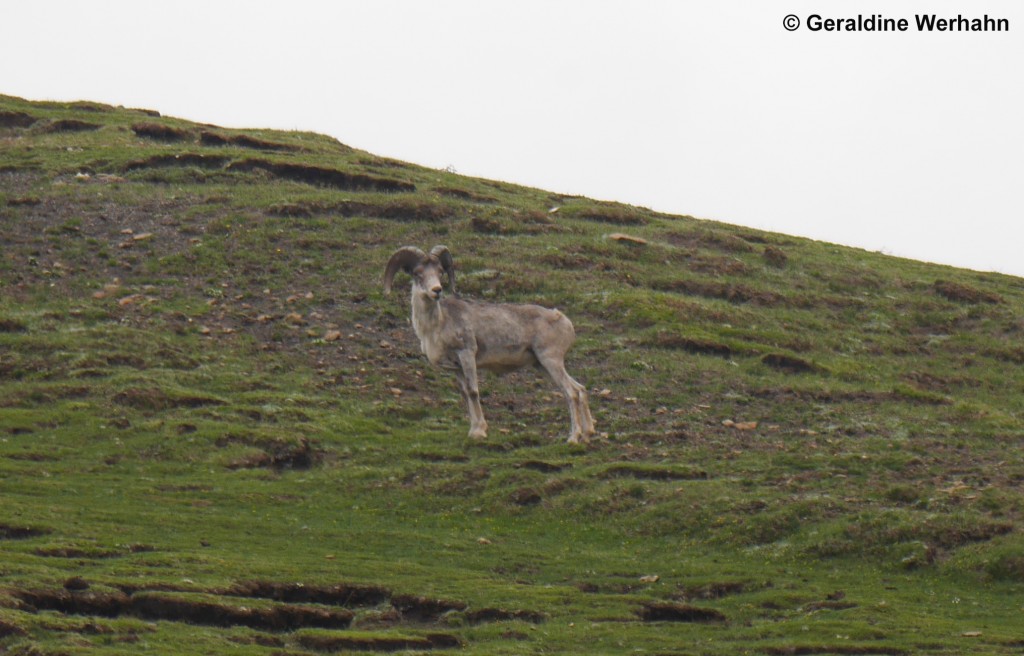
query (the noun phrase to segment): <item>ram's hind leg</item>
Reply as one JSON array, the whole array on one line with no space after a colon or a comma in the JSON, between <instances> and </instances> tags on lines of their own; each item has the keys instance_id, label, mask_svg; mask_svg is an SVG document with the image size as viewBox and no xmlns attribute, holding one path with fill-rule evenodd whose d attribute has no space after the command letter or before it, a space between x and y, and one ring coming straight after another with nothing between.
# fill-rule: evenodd
<instances>
[{"instance_id":1,"label":"ram's hind leg","mask_svg":"<svg viewBox=\"0 0 1024 656\"><path fill-rule=\"evenodd\" d=\"M562 391L566 399L570 415L571 427L570 435L568 439L569 443L587 442L594 433L593 420L590 413L586 389L568 374L565 368L563 358L551 355L537 354L538 361L553 381Z\"/></svg>"},{"instance_id":2,"label":"ram's hind leg","mask_svg":"<svg viewBox=\"0 0 1024 656\"><path fill-rule=\"evenodd\" d=\"M595 424L589 406L589 397L584 386L570 377L570 379L578 388L579 393L578 402L580 427L582 433L582 437L585 442L596 433Z\"/></svg>"}]
</instances>

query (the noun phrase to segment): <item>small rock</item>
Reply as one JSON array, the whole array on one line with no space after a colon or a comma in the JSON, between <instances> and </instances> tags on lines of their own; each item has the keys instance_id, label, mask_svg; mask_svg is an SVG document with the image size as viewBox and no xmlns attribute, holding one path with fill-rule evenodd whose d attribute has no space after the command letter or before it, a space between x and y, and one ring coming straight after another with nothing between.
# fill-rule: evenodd
<instances>
[{"instance_id":1,"label":"small rock","mask_svg":"<svg viewBox=\"0 0 1024 656\"><path fill-rule=\"evenodd\" d=\"M341 339L342 335L341 331L337 330L330 330L323 337L324 341L329 342L337 341Z\"/></svg>"},{"instance_id":2,"label":"small rock","mask_svg":"<svg viewBox=\"0 0 1024 656\"><path fill-rule=\"evenodd\" d=\"M730 419L726 419L721 422L722 426L729 427L734 427L737 423Z\"/></svg>"},{"instance_id":3,"label":"small rock","mask_svg":"<svg viewBox=\"0 0 1024 656\"><path fill-rule=\"evenodd\" d=\"M205 326L201 326L199 329L199 333L203 335L210 335L212 331L211 330L211 329Z\"/></svg>"},{"instance_id":4,"label":"small rock","mask_svg":"<svg viewBox=\"0 0 1024 656\"><path fill-rule=\"evenodd\" d=\"M393 387L389 388L389 392L393 395L397 397L403 395L403 391L399 388Z\"/></svg>"},{"instance_id":5,"label":"small rock","mask_svg":"<svg viewBox=\"0 0 1024 656\"><path fill-rule=\"evenodd\" d=\"M481 545L491 545L492 541L484 537L480 537L477 539L477 543Z\"/></svg>"},{"instance_id":6,"label":"small rock","mask_svg":"<svg viewBox=\"0 0 1024 656\"><path fill-rule=\"evenodd\" d=\"M381 340L380 344L380 348L386 349L390 349L394 347L393 346L392 344L386 340Z\"/></svg>"},{"instance_id":7,"label":"small rock","mask_svg":"<svg viewBox=\"0 0 1024 656\"><path fill-rule=\"evenodd\" d=\"M597 397L598 396L602 398L607 398L611 396L612 395L612 391L608 388L604 388L597 393Z\"/></svg>"},{"instance_id":8,"label":"small rock","mask_svg":"<svg viewBox=\"0 0 1024 656\"><path fill-rule=\"evenodd\" d=\"M101 291L98 291L93 294L93 298L98 299L103 299L115 294L121 290L121 286L118 282L105 284Z\"/></svg>"},{"instance_id":9,"label":"small rock","mask_svg":"<svg viewBox=\"0 0 1024 656\"><path fill-rule=\"evenodd\" d=\"M657 583L660 579L660 575L647 575L645 576L641 576L639 580L643 583Z\"/></svg>"},{"instance_id":10,"label":"small rock","mask_svg":"<svg viewBox=\"0 0 1024 656\"><path fill-rule=\"evenodd\" d=\"M132 236L133 241L142 241L150 239L153 237L153 233L140 233Z\"/></svg>"},{"instance_id":11,"label":"small rock","mask_svg":"<svg viewBox=\"0 0 1024 656\"><path fill-rule=\"evenodd\" d=\"M622 233L612 233L607 237L610 239L621 242L625 242L640 245L647 245L648 241L646 239Z\"/></svg>"},{"instance_id":12,"label":"small rock","mask_svg":"<svg viewBox=\"0 0 1024 656\"><path fill-rule=\"evenodd\" d=\"M306 322L305 321L302 315L298 313L290 313L284 318L285 322L294 325L300 325Z\"/></svg>"},{"instance_id":13,"label":"small rock","mask_svg":"<svg viewBox=\"0 0 1024 656\"><path fill-rule=\"evenodd\" d=\"M81 576L75 576L64 581L63 586L66 590L79 591L88 589L91 586Z\"/></svg>"}]
</instances>

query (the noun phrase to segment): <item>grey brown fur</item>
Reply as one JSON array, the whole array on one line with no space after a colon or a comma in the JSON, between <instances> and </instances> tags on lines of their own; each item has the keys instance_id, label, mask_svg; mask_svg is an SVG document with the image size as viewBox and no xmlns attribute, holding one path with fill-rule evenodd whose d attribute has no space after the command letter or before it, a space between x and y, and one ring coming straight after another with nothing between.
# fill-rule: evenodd
<instances>
[{"instance_id":1,"label":"grey brown fur","mask_svg":"<svg viewBox=\"0 0 1024 656\"><path fill-rule=\"evenodd\" d=\"M389 294L395 274L400 270L412 277L412 322L423 352L431 363L455 372L460 391L467 404L471 426L469 436L478 440L486 437L487 427L479 399L477 371L483 369L504 373L530 365L542 367L563 392L568 404L571 422L570 443L588 441L595 431L586 389L566 372L564 358L576 338L572 322L561 312L536 305L498 304L467 301L456 296L454 261L447 247L438 245L428 254L416 247L406 246L395 251L389 260L384 274L384 291ZM442 274L447 275L452 295L442 298Z\"/></svg>"}]
</instances>

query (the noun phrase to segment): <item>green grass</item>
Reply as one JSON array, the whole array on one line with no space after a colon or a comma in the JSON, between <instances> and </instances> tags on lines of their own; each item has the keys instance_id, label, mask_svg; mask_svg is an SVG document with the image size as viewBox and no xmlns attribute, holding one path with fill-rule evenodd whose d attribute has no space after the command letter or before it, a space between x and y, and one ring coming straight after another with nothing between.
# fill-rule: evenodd
<instances>
[{"instance_id":1,"label":"green grass","mask_svg":"<svg viewBox=\"0 0 1024 656\"><path fill-rule=\"evenodd\" d=\"M1020 653L1024 589L1022 424L1024 293L1018 278L951 269L808 240L461 176L376 157L315 134L217 129L130 109L0 98L0 594L0 650L15 654L328 653L353 649L494 654L574 653L789 654ZM588 386L601 439L586 447L567 445L568 415L555 389L531 372L484 379L481 391L492 434L483 444L468 440L466 415L450 375L428 366L409 327L407 296L381 294L382 267L395 247L437 243L453 250L463 293L473 298L554 305L571 317L579 334L568 369ZM608 239L616 231L644 238L646 246ZM176 129L173 142L154 137L153 125ZM69 119L96 126L69 132Z\"/></svg>"}]
</instances>

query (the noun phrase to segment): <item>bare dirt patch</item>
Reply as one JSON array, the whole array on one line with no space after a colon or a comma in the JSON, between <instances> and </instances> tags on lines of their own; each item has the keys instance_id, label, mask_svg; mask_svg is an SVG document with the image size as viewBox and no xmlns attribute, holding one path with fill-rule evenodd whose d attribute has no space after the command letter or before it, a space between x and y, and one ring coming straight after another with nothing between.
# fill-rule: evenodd
<instances>
[{"instance_id":1,"label":"bare dirt patch","mask_svg":"<svg viewBox=\"0 0 1024 656\"><path fill-rule=\"evenodd\" d=\"M12 111L0 111L0 128L24 128L29 127L36 123L38 119L24 112Z\"/></svg>"},{"instance_id":2,"label":"bare dirt patch","mask_svg":"<svg viewBox=\"0 0 1024 656\"><path fill-rule=\"evenodd\" d=\"M766 263L777 268L784 268L787 264L789 259L784 250L774 246L765 246L763 253L763 257Z\"/></svg>"},{"instance_id":3,"label":"bare dirt patch","mask_svg":"<svg viewBox=\"0 0 1024 656\"><path fill-rule=\"evenodd\" d=\"M0 524L0 539L14 540L27 539L44 536L52 532L48 529L34 527L5 524Z\"/></svg>"},{"instance_id":4,"label":"bare dirt patch","mask_svg":"<svg viewBox=\"0 0 1024 656\"><path fill-rule=\"evenodd\" d=\"M290 631L306 627L337 629L349 627L355 614L345 609L329 609L287 604L276 605L266 608L257 608L227 604L219 601L200 601L156 593L148 593L131 599L130 613L148 619L175 621L192 624L227 627L242 626L275 632Z\"/></svg>"},{"instance_id":5,"label":"bare dirt patch","mask_svg":"<svg viewBox=\"0 0 1024 656\"><path fill-rule=\"evenodd\" d=\"M498 202L498 199L493 197L475 193L467 190L453 187L436 187L433 189L437 194L475 203L489 204Z\"/></svg>"},{"instance_id":6,"label":"bare dirt patch","mask_svg":"<svg viewBox=\"0 0 1024 656\"><path fill-rule=\"evenodd\" d=\"M293 152L302 150L299 146L269 141L246 135L228 135L207 131L203 131L200 135L200 143L205 146L233 146L263 151Z\"/></svg>"},{"instance_id":7,"label":"bare dirt patch","mask_svg":"<svg viewBox=\"0 0 1024 656\"><path fill-rule=\"evenodd\" d=\"M836 600L822 600L824 601L813 602L804 606L802 610L806 613L810 613L827 610L838 611L855 608L859 605L851 601Z\"/></svg>"},{"instance_id":8,"label":"bare dirt patch","mask_svg":"<svg viewBox=\"0 0 1024 656\"><path fill-rule=\"evenodd\" d=\"M726 597L746 593L753 587L765 587L763 586L752 586L748 582L736 581L714 582L685 586L681 587L678 595L673 595L680 601L686 602L694 600L714 600Z\"/></svg>"},{"instance_id":9,"label":"bare dirt patch","mask_svg":"<svg viewBox=\"0 0 1024 656\"><path fill-rule=\"evenodd\" d=\"M392 597L391 602L393 606L406 621L421 622L435 622L446 613L454 611L464 611L468 607L467 603L458 600L442 599L409 595L397 595Z\"/></svg>"},{"instance_id":10,"label":"bare dirt patch","mask_svg":"<svg viewBox=\"0 0 1024 656\"><path fill-rule=\"evenodd\" d=\"M823 389L796 389L788 387L769 388L754 390L750 392L756 397L782 403L804 402L825 403L866 402L879 402L892 398L892 393L887 391L850 391Z\"/></svg>"},{"instance_id":11,"label":"bare dirt patch","mask_svg":"<svg viewBox=\"0 0 1024 656\"><path fill-rule=\"evenodd\" d=\"M601 478L632 478L641 480L664 481L697 480L708 480L708 472L700 470L686 470L650 467L625 464L610 466L601 474Z\"/></svg>"},{"instance_id":12,"label":"bare dirt patch","mask_svg":"<svg viewBox=\"0 0 1024 656\"><path fill-rule=\"evenodd\" d=\"M62 119L50 122L42 127L42 131L48 133L73 132L79 132L94 131L100 129L102 125L76 119Z\"/></svg>"},{"instance_id":13,"label":"bare dirt patch","mask_svg":"<svg viewBox=\"0 0 1024 656\"><path fill-rule=\"evenodd\" d=\"M730 358L735 354L730 346L707 339L688 337L672 333L660 332L650 342L652 346L681 350L695 354L716 356Z\"/></svg>"},{"instance_id":14,"label":"bare dirt patch","mask_svg":"<svg viewBox=\"0 0 1024 656\"><path fill-rule=\"evenodd\" d=\"M21 610L33 611L48 610L73 615L87 615L107 617L114 617L124 614L130 598L124 593L114 592L74 591L62 589L58 590L13 590L10 594L22 603Z\"/></svg>"},{"instance_id":15,"label":"bare dirt patch","mask_svg":"<svg viewBox=\"0 0 1024 656\"><path fill-rule=\"evenodd\" d=\"M328 187L349 191L408 192L416 191L415 185L409 182L361 174L350 173L336 169L306 165L277 162L260 159L246 159L233 162L227 166L227 170L246 172L257 170L263 170L278 178L294 181L315 186Z\"/></svg>"},{"instance_id":16,"label":"bare dirt patch","mask_svg":"<svg viewBox=\"0 0 1024 656\"><path fill-rule=\"evenodd\" d=\"M27 634L27 632L19 626L13 623L1 620L0 621L0 638L15 636L23 636Z\"/></svg>"},{"instance_id":17,"label":"bare dirt patch","mask_svg":"<svg viewBox=\"0 0 1024 656\"><path fill-rule=\"evenodd\" d=\"M497 235L534 234L552 232L559 232L564 229L559 226L543 212L517 212L509 216L495 214L488 216L474 216L470 221L469 225L472 230L479 233Z\"/></svg>"},{"instance_id":18,"label":"bare dirt patch","mask_svg":"<svg viewBox=\"0 0 1024 656\"><path fill-rule=\"evenodd\" d=\"M23 610L49 610L71 615L85 615L107 617L131 616L149 620L160 620L219 627L243 626L275 632L290 631L305 627L322 628L348 628L355 614L345 609L328 609L287 604L279 604L266 607L254 607L211 600L199 600L156 592L129 594L119 591L61 590L14 590L11 594L24 605Z\"/></svg>"},{"instance_id":19,"label":"bare dirt patch","mask_svg":"<svg viewBox=\"0 0 1024 656\"><path fill-rule=\"evenodd\" d=\"M792 645L794 646L770 647L765 648L764 652L770 656L810 656L818 654L828 654L848 656L866 655L891 656L902 656L909 653L906 649L877 645Z\"/></svg>"},{"instance_id":20,"label":"bare dirt patch","mask_svg":"<svg viewBox=\"0 0 1024 656\"><path fill-rule=\"evenodd\" d=\"M112 399L117 404L145 411L161 411L176 408L195 408L213 405L223 405L224 401L212 397L190 394L171 394L157 388L129 388L114 395Z\"/></svg>"},{"instance_id":21,"label":"bare dirt patch","mask_svg":"<svg viewBox=\"0 0 1024 656\"><path fill-rule=\"evenodd\" d=\"M754 246L745 239L735 235L715 230L696 230L685 232L672 232L666 235L666 240L674 246L691 249L711 249L733 253L745 253L755 251Z\"/></svg>"},{"instance_id":22,"label":"bare dirt patch","mask_svg":"<svg viewBox=\"0 0 1024 656\"><path fill-rule=\"evenodd\" d=\"M816 373L822 371L821 367L805 359L786 354L774 353L764 355L761 359L762 363L768 366L783 372L792 374L811 373Z\"/></svg>"},{"instance_id":23,"label":"bare dirt patch","mask_svg":"<svg viewBox=\"0 0 1024 656\"><path fill-rule=\"evenodd\" d=\"M673 292L706 298L724 300L732 303L741 304L747 303L759 306L774 306L780 304L786 299L780 294L766 290L759 290L744 284L732 283L726 283L709 280L678 279L653 281L650 288L660 291Z\"/></svg>"},{"instance_id":24,"label":"bare dirt patch","mask_svg":"<svg viewBox=\"0 0 1024 656\"><path fill-rule=\"evenodd\" d=\"M472 624L476 624L488 622L507 621L522 621L536 624L544 622L547 618L544 614L537 611L527 610L509 610L498 608L483 608L465 613L465 617L466 621Z\"/></svg>"},{"instance_id":25,"label":"bare dirt patch","mask_svg":"<svg viewBox=\"0 0 1024 656\"><path fill-rule=\"evenodd\" d=\"M306 218L325 215L338 215L346 217L357 216L380 218L397 221L418 221L437 222L453 217L456 211L447 205L406 199L397 199L379 203L371 203L356 201L346 201L335 203L300 202L275 204L266 211L273 216L296 218Z\"/></svg>"},{"instance_id":26,"label":"bare dirt patch","mask_svg":"<svg viewBox=\"0 0 1024 656\"><path fill-rule=\"evenodd\" d=\"M530 506L540 504L543 500L543 496L540 490L532 487L523 487L512 492L509 496L509 501L514 504L520 506Z\"/></svg>"},{"instance_id":27,"label":"bare dirt patch","mask_svg":"<svg viewBox=\"0 0 1024 656\"><path fill-rule=\"evenodd\" d=\"M670 602L646 602L636 613L643 622L660 622L664 621L700 623L718 623L727 621L726 616L717 610L697 607L682 603Z\"/></svg>"},{"instance_id":28,"label":"bare dirt patch","mask_svg":"<svg viewBox=\"0 0 1024 656\"><path fill-rule=\"evenodd\" d=\"M319 651L370 651L385 652L456 648L461 646L461 642L455 635L436 633L420 636L364 636L342 635L300 635L297 642L303 647Z\"/></svg>"},{"instance_id":29,"label":"bare dirt patch","mask_svg":"<svg viewBox=\"0 0 1024 656\"><path fill-rule=\"evenodd\" d=\"M0 317L0 333L21 333L27 331L27 326L23 323L17 320Z\"/></svg>"},{"instance_id":30,"label":"bare dirt patch","mask_svg":"<svg viewBox=\"0 0 1024 656\"><path fill-rule=\"evenodd\" d=\"M276 601L291 603L314 603L346 607L365 606L375 606L388 600L392 592L386 588L376 586L341 584L327 586L321 585L308 585L300 583L282 583L266 581L246 581L238 583L222 592L224 595L270 599Z\"/></svg>"},{"instance_id":31,"label":"bare dirt patch","mask_svg":"<svg viewBox=\"0 0 1024 656\"><path fill-rule=\"evenodd\" d=\"M617 225L629 225L634 226L645 225L649 222L646 217L635 208L624 207L604 207L588 208L569 214L574 218L595 222Z\"/></svg>"},{"instance_id":32,"label":"bare dirt patch","mask_svg":"<svg viewBox=\"0 0 1024 656\"><path fill-rule=\"evenodd\" d=\"M529 460L516 465L517 468L526 469L543 473L557 473L572 467L572 463L553 463L535 460Z\"/></svg>"},{"instance_id":33,"label":"bare dirt patch","mask_svg":"<svg viewBox=\"0 0 1024 656\"><path fill-rule=\"evenodd\" d=\"M10 198L6 201L8 206L13 207L32 207L41 204L42 200L36 196L19 196L21 197Z\"/></svg>"},{"instance_id":34,"label":"bare dirt patch","mask_svg":"<svg viewBox=\"0 0 1024 656\"><path fill-rule=\"evenodd\" d=\"M985 303L992 304L1001 304L1006 302L1000 295L973 287L965 284L941 280L937 280L933 286L934 291L939 295L951 301L973 304Z\"/></svg>"},{"instance_id":35,"label":"bare dirt patch","mask_svg":"<svg viewBox=\"0 0 1024 656\"><path fill-rule=\"evenodd\" d=\"M139 123L131 126L132 131L138 136L165 142L175 142L188 141L192 139L193 135L192 131L156 123Z\"/></svg>"},{"instance_id":36,"label":"bare dirt patch","mask_svg":"<svg viewBox=\"0 0 1024 656\"><path fill-rule=\"evenodd\" d=\"M723 256L710 256L701 254L689 257L688 269L694 272L715 276L727 276L746 275L750 273L750 267L735 257Z\"/></svg>"},{"instance_id":37,"label":"bare dirt patch","mask_svg":"<svg viewBox=\"0 0 1024 656\"><path fill-rule=\"evenodd\" d=\"M203 169L220 169L224 167L230 162L230 158L194 153L180 153L176 154L157 155L145 159L128 162L121 168L125 173L138 170L172 167L195 167Z\"/></svg>"},{"instance_id":38,"label":"bare dirt patch","mask_svg":"<svg viewBox=\"0 0 1024 656\"><path fill-rule=\"evenodd\" d=\"M435 452L424 452L416 454L416 457L424 461L435 463L443 462L464 463L470 460L469 456L462 454L434 453Z\"/></svg>"},{"instance_id":39,"label":"bare dirt patch","mask_svg":"<svg viewBox=\"0 0 1024 656\"><path fill-rule=\"evenodd\" d=\"M278 470L292 469L297 470L309 469L321 463L326 452L317 441L301 435L272 437L231 434L218 439L216 443L221 448L234 444L239 444L254 447L262 452L235 460L226 466L230 469L244 469L267 468Z\"/></svg>"}]
</instances>

